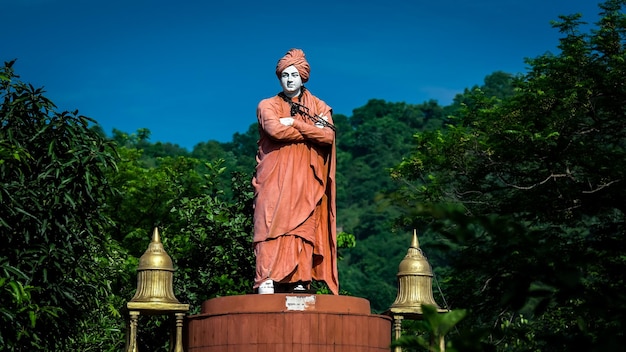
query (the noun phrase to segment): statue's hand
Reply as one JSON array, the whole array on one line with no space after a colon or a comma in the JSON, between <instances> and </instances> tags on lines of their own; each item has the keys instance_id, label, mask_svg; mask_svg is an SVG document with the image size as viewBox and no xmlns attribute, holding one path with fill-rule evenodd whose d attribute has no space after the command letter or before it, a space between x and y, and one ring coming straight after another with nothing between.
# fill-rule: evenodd
<instances>
[{"instance_id":1,"label":"statue's hand","mask_svg":"<svg viewBox=\"0 0 626 352\"><path fill-rule=\"evenodd\" d=\"M322 128L324 127L324 124L323 123L318 121L318 122L315 123L316 128L317 127ZM324 115L321 115L317 117L320 118L325 121L328 121L328 117Z\"/></svg>"},{"instance_id":2,"label":"statue's hand","mask_svg":"<svg viewBox=\"0 0 626 352\"><path fill-rule=\"evenodd\" d=\"M281 118L279 119L281 124L287 126L292 126L294 121L294 118L288 117L284 118Z\"/></svg>"}]
</instances>

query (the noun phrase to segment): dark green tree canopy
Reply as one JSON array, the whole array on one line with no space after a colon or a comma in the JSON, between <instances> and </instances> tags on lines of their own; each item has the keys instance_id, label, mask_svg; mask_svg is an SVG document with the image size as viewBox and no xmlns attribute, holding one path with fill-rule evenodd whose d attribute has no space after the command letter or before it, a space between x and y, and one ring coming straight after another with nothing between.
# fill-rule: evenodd
<instances>
[{"instance_id":1,"label":"dark green tree canopy","mask_svg":"<svg viewBox=\"0 0 626 352\"><path fill-rule=\"evenodd\" d=\"M626 264L623 260L625 226L624 187L626 164L626 90L622 79L626 74L626 17L623 12L625 1L607 1L601 5L601 19L589 33L582 33L581 15L565 16L553 24L562 34L558 54L548 54L528 60L529 72L513 79L514 94L499 97L481 89L468 90L460 100L460 108L445 130L417 134L416 150L393 171L393 176L410 184L400 198L405 200L413 219L434 220L430 227L453 245L447 256L451 261L450 283L451 299L458 306L474 309L469 321L477 325L498 326L508 319L519 322L515 329L508 329L508 341L519 339L531 350L567 350L575 347L587 350L612 350L624 342L623 326L616 321L624 321L626 302L622 289ZM535 319L520 324L519 315ZM561 330L564 323L574 329ZM500 338L492 328L492 338ZM445 205L451 206L453 211L445 211ZM430 209L421 215L419 209Z\"/></svg>"},{"instance_id":2,"label":"dark green tree canopy","mask_svg":"<svg viewBox=\"0 0 626 352\"><path fill-rule=\"evenodd\" d=\"M53 350L63 345L62 337L78 328L72 323L82 319L96 303L90 287L103 283L93 261L95 253L101 251L107 237L101 231L108 226L108 218L103 211L103 204L111 189L104 176L107 169L114 169L116 157L110 142L89 127L95 122L74 112L56 112L54 104L43 95L43 90L21 82L14 73L12 60L0 68L0 156L0 227L4 243L0 248L0 267L3 273L0 288L0 344L20 350L44 349ZM33 331L29 327L36 324L37 329Z\"/></svg>"}]
</instances>

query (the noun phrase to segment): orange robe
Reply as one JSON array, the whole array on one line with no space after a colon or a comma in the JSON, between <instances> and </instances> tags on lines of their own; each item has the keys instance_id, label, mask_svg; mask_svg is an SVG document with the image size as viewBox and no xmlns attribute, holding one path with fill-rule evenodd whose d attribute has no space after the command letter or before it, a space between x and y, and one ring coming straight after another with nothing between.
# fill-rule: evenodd
<instances>
[{"instance_id":1,"label":"orange robe","mask_svg":"<svg viewBox=\"0 0 626 352\"><path fill-rule=\"evenodd\" d=\"M252 182L255 190L254 217L254 247L256 258L255 288L268 278L280 283L307 282L313 279L325 282L334 294L338 294L336 229L335 182L336 159L335 150L335 131L328 127L322 128L315 126L313 121L297 113L292 126L281 125L279 118L290 117L290 105L277 95L260 102L257 109L260 136L256 172ZM300 98L292 99L309 108L310 115L325 115L332 124L331 108L305 89Z\"/></svg>"}]
</instances>

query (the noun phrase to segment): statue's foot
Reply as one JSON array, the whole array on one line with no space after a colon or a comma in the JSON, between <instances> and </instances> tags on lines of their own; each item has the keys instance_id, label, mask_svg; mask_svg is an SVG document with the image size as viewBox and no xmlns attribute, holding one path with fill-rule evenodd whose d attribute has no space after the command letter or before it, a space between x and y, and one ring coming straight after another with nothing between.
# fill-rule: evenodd
<instances>
[{"instance_id":1,"label":"statue's foot","mask_svg":"<svg viewBox=\"0 0 626 352\"><path fill-rule=\"evenodd\" d=\"M273 280L269 279L261 283L261 284L258 288L258 294L273 294L274 292L274 284Z\"/></svg>"},{"instance_id":2,"label":"statue's foot","mask_svg":"<svg viewBox=\"0 0 626 352\"><path fill-rule=\"evenodd\" d=\"M298 281L300 282L292 283L289 292L294 293L316 293L312 291L310 289L310 282L306 282Z\"/></svg>"},{"instance_id":3,"label":"statue's foot","mask_svg":"<svg viewBox=\"0 0 626 352\"><path fill-rule=\"evenodd\" d=\"M274 288L273 286L274 291L271 293L314 293L309 288L309 282L304 282L300 281L298 282L284 283L278 282L274 282ZM260 285L259 289L262 287Z\"/></svg>"}]
</instances>

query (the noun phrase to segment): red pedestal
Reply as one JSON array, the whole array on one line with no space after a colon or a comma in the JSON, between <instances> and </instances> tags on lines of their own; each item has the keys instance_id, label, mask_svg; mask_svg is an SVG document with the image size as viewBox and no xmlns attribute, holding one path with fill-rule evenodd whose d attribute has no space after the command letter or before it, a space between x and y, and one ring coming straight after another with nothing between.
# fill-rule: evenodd
<instances>
[{"instance_id":1,"label":"red pedestal","mask_svg":"<svg viewBox=\"0 0 626 352\"><path fill-rule=\"evenodd\" d=\"M264 295L253 294L215 298L203 303L201 314L187 317L186 340L186 352L362 352L389 352L391 340L391 319L386 316L371 314L369 302L361 298L345 296L296 294L270 294Z\"/></svg>"}]
</instances>

